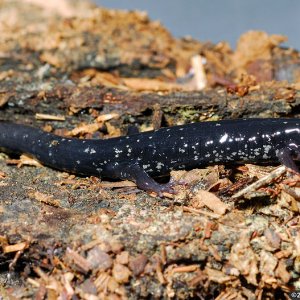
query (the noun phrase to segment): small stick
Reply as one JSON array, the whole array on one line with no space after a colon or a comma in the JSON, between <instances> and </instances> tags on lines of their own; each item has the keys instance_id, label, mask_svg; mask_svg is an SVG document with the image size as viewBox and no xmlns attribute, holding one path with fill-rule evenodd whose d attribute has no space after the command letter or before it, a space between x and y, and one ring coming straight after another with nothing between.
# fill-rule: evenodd
<instances>
[{"instance_id":1,"label":"small stick","mask_svg":"<svg viewBox=\"0 0 300 300\"><path fill-rule=\"evenodd\" d=\"M276 178L280 176L286 172L286 167L284 166L280 166L273 171L267 175L261 178L252 184L243 189L232 196L233 199L235 199L239 198L244 195L251 192L255 191L262 186L270 182Z\"/></svg>"}]
</instances>

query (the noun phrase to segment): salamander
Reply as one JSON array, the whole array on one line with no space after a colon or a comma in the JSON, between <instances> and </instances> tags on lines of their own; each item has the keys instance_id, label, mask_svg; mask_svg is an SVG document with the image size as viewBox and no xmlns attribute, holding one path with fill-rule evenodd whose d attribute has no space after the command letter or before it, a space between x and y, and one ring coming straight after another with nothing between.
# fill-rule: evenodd
<instances>
[{"instance_id":1,"label":"salamander","mask_svg":"<svg viewBox=\"0 0 300 300\"><path fill-rule=\"evenodd\" d=\"M298 168L293 160L300 160L300 119L241 119L193 123L185 125L164 128L154 131L107 139L82 139L62 137L32 127L6 122L0 122L0 147L18 153L28 153L47 166L72 173L110 178L127 179L134 181L140 189L159 193L172 191L172 186L168 184L160 184L152 178L159 175L168 174L171 170L188 169L214 164L259 163L281 163L298 173Z\"/></svg>"}]
</instances>

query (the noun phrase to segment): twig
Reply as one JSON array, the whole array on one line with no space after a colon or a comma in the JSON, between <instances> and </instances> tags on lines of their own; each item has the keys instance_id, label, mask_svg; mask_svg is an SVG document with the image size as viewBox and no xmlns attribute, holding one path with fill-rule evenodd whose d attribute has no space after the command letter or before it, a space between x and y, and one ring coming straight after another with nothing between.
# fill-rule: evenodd
<instances>
[{"instance_id":1,"label":"twig","mask_svg":"<svg viewBox=\"0 0 300 300\"><path fill-rule=\"evenodd\" d=\"M244 195L248 193L256 191L257 189L266 184L272 181L276 178L280 176L286 172L286 168L285 166L281 166L279 167L267 175L261 178L252 184L248 186L242 190L233 195L232 198L235 199L239 198Z\"/></svg>"}]
</instances>

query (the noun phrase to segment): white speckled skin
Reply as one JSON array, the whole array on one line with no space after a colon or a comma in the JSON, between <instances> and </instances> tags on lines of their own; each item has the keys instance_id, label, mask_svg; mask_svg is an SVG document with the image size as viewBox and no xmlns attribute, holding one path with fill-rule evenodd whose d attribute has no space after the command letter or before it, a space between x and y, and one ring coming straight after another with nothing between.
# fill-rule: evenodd
<instances>
[{"instance_id":1,"label":"white speckled skin","mask_svg":"<svg viewBox=\"0 0 300 300\"><path fill-rule=\"evenodd\" d=\"M46 165L62 170L80 174L101 176L115 178L130 179L136 181L139 187L146 190L163 191L170 191L170 187L157 184L150 176L166 174L173 169L186 169L213 164L220 164L250 162L254 163L269 162L280 162L292 169L298 171L293 159L299 159L300 139L300 119L244 119L240 120L228 120L216 122L204 122L166 128L151 132L141 133L123 137L104 140L85 140L65 138L53 135L31 127L4 122L0 122L0 147L19 153L29 153Z\"/></svg>"}]
</instances>

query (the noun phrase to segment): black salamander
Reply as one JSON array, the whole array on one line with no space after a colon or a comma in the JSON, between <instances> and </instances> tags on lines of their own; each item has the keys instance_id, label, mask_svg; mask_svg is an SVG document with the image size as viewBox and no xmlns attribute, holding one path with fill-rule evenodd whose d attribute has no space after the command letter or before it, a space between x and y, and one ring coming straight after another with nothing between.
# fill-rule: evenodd
<instances>
[{"instance_id":1,"label":"black salamander","mask_svg":"<svg viewBox=\"0 0 300 300\"><path fill-rule=\"evenodd\" d=\"M228 120L213 122L204 122L166 128L150 132L139 133L127 136L102 140L66 138L51 134L32 127L10 123L0 122L0 147L14 152L30 154L46 165L61 170L84 175L92 175L111 178L127 179L135 181L138 187L142 189L159 193L166 192L172 192L171 184L159 184L152 177L169 173L173 169L187 169L214 164L241 163L261 163L265 162L280 163L297 172L299 172L294 160L300 160L300 119L241 119L239 120Z\"/></svg>"}]
</instances>

